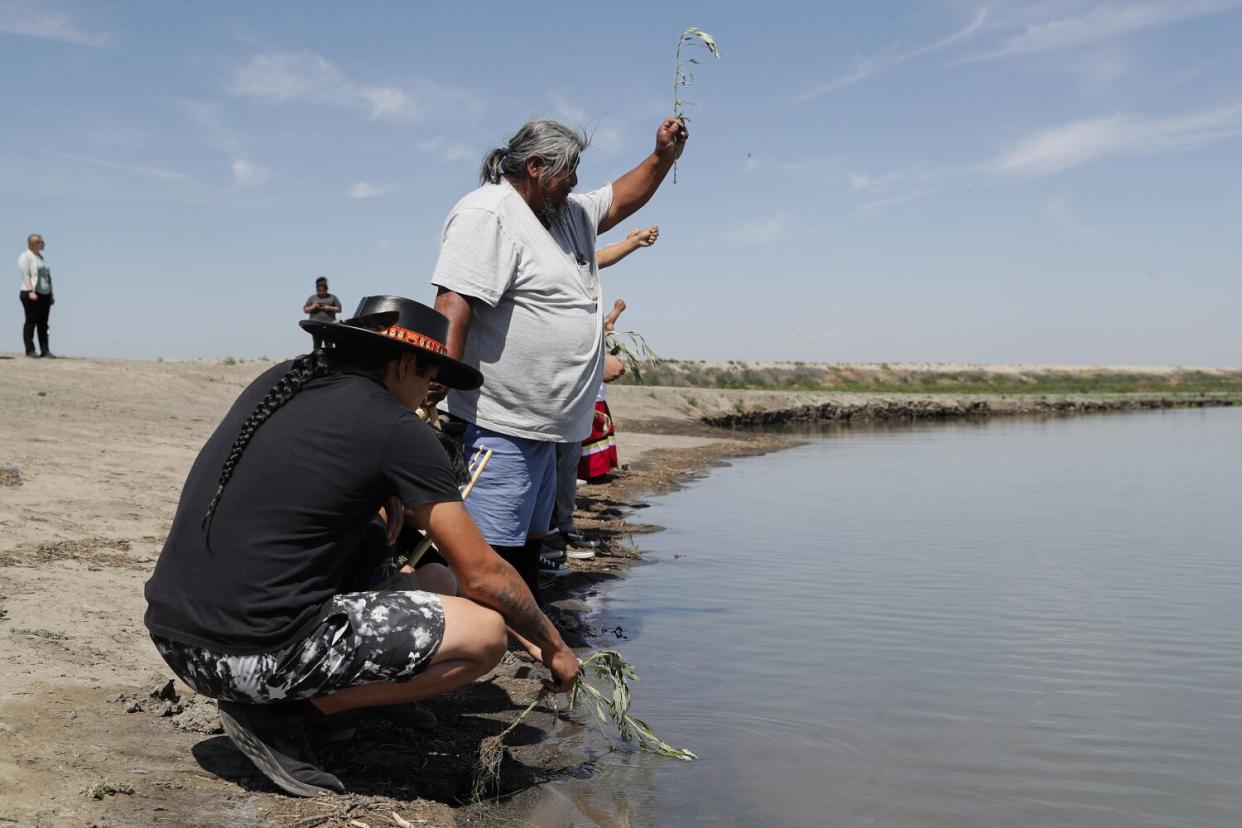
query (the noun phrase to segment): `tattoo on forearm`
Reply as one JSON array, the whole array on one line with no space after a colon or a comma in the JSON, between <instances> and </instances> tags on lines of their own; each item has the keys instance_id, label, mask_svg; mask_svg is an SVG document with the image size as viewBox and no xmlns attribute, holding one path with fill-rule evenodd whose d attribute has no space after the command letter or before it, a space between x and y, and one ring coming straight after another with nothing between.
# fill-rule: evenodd
<instances>
[{"instance_id":1,"label":"tattoo on forearm","mask_svg":"<svg viewBox=\"0 0 1242 828\"><path fill-rule=\"evenodd\" d=\"M523 584L515 584L511 582L505 584L495 596L498 609L512 628L527 639L538 642L548 638L547 627L551 623L538 607Z\"/></svg>"}]
</instances>

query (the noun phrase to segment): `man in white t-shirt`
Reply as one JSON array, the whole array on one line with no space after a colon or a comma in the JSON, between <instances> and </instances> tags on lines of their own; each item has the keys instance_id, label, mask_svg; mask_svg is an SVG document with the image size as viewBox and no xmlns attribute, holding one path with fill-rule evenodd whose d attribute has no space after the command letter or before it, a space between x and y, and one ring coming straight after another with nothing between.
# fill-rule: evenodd
<instances>
[{"instance_id":1,"label":"man in white t-shirt","mask_svg":"<svg viewBox=\"0 0 1242 828\"><path fill-rule=\"evenodd\" d=\"M573 194L579 157L587 142L583 136L555 121L540 119L525 124L504 146L490 153L483 164L480 187L457 202L445 223L440 254L431 282L439 288L435 308L449 317L448 355L478 365L485 377L482 389L448 394L448 413L466 422L466 446L492 449L492 460L465 504L489 543L518 570L535 591L540 568L550 574L567 574L568 569L538 560L542 536L547 532L555 491L555 443L582 441L588 434L604 363L602 298L595 254L595 236L631 216L650 199L683 150L689 133L680 119L668 118L658 128L654 151L635 168L605 187L585 194Z\"/></svg>"}]
</instances>

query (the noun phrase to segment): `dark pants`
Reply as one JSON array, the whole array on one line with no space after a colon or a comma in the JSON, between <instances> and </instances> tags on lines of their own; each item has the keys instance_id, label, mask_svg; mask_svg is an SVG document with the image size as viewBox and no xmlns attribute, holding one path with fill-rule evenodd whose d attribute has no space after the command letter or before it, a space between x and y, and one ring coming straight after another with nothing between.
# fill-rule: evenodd
<instances>
[{"instance_id":1,"label":"dark pants","mask_svg":"<svg viewBox=\"0 0 1242 828\"><path fill-rule=\"evenodd\" d=\"M539 581L539 557L542 546L542 540L528 540L524 546L506 546L492 545L493 550L502 558L512 565L527 586L538 604L542 607L543 603Z\"/></svg>"},{"instance_id":2,"label":"dark pants","mask_svg":"<svg viewBox=\"0 0 1242 828\"><path fill-rule=\"evenodd\" d=\"M43 354L49 353L49 330L48 323L50 310L53 299L51 295L36 294L37 298L31 301L28 292L22 291L19 296L25 315L23 330L23 339L26 353L31 354L35 353L34 340L34 334L37 328L40 348Z\"/></svg>"}]
</instances>

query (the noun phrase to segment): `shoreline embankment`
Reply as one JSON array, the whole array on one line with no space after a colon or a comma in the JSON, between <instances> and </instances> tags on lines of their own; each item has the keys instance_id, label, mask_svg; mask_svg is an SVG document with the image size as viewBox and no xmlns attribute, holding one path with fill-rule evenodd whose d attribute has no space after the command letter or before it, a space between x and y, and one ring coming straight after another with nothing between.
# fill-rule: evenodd
<instances>
[{"instance_id":1,"label":"shoreline embankment","mask_svg":"<svg viewBox=\"0 0 1242 828\"><path fill-rule=\"evenodd\" d=\"M1242 404L1242 394L1165 395L1117 394L1113 395L1005 396L939 398L897 395L878 395L866 400L829 400L821 403L782 409L752 410L704 417L705 424L722 428L749 428L823 423L945 421L949 420L1023 416L1074 416L1088 414L1182 408L1204 408Z\"/></svg>"},{"instance_id":2,"label":"shoreline embankment","mask_svg":"<svg viewBox=\"0 0 1242 828\"><path fill-rule=\"evenodd\" d=\"M1022 416L1062 416L1182 408L1230 407L1242 404L1242 390L1182 393L1172 392L1025 394L847 392L678 387L621 386L609 392L619 429L679 434L702 434L711 429L777 429L791 425L934 421Z\"/></svg>"}]
</instances>

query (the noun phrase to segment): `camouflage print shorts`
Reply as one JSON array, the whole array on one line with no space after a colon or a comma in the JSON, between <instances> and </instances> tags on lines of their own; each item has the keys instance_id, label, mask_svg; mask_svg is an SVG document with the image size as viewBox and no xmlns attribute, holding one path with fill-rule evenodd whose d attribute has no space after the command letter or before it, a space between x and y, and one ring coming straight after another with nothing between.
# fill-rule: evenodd
<instances>
[{"instance_id":1,"label":"camouflage print shorts","mask_svg":"<svg viewBox=\"0 0 1242 828\"><path fill-rule=\"evenodd\" d=\"M345 593L334 597L322 622L301 641L272 653L249 655L229 655L151 635L157 649L174 672L189 686L208 697L246 703L269 703L284 700L310 699L357 685L381 681L400 682L416 676L428 666L443 640L445 615L439 596L428 592L400 590Z\"/></svg>"}]
</instances>

